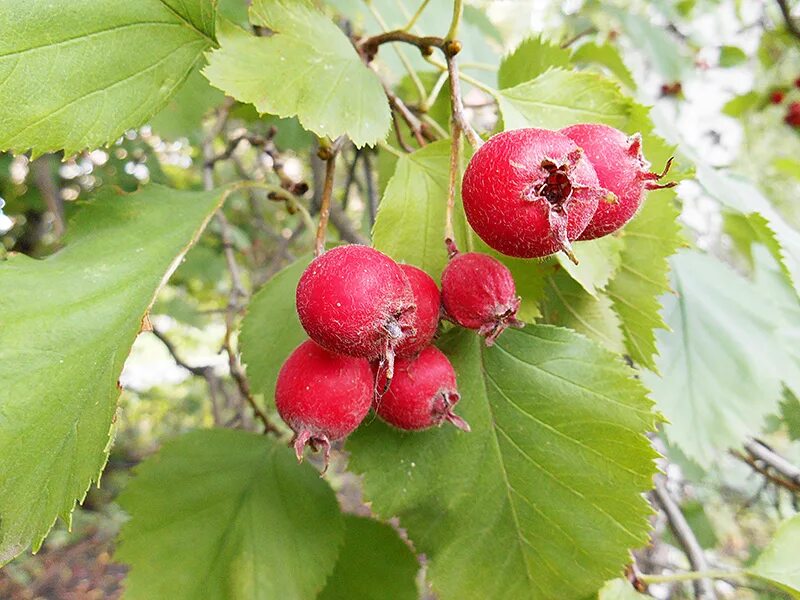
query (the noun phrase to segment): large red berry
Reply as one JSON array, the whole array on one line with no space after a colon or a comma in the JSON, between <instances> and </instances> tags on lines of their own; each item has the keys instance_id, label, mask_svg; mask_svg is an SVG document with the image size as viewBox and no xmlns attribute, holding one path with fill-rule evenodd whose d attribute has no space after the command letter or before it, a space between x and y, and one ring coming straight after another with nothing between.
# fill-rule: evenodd
<instances>
[{"instance_id":1,"label":"large red berry","mask_svg":"<svg viewBox=\"0 0 800 600\"><path fill-rule=\"evenodd\" d=\"M374 382L371 367L366 359L345 356L333 353L321 347L311 340L307 340L297 347L282 366L276 382L275 399L278 412L283 420L295 433L293 442L298 460L302 461L304 445L309 444L315 450L319 447L324 448L326 469L328 462L331 442L346 437L362 422L369 410L373 396Z\"/></svg>"},{"instance_id":2,"label":"large red berry","mask_svg":"<svg viewBox=\"0 0 800 600\"><path fill-rule=\"evenodd\" d=\"M436 334L440 317L441 305L441 296L437 284L427 273L412 265L402 264L401 268L407 277L412 289L416 309L413 315L412 326L415 332L401 340L396 349L396 356L405 358L414 356L430 344Z\"/></svg>"},{"instance_id":3,"label":"large red berry","mask_svg":"<svg viewBox=\"0 0 800 600\"><path fill-rule=\"evenodd\" d=\"M612 127L600 124L579 124L560 130L580 146L594 167L600 185L612 193L608 198L600 202L590 222L578 239L585 240L597 238L618 230L635 215L642 203L646 190L670 187L675 183L661 184L655 183L667 172L670 162L661 174L649 172L650 164L643 157L641 147L641 136L637 134L631 137Z\"/></svg>"},{"instance_id":4,"label":"large red berry","mask_svg":"<svg viewBox=\"0 0 800 600\"><path fill-rule=\"evenodd\" d=\"M523 327L523 323L515 318L522 299L516 294L515 284L511 273L507 267L494 258L481 253L459 253L455 252L442 274L442 302L445 313L450 320L463 327L476 330L486 338L486 345L491 346L500 334L508 327Z\"/></svg>"},{"instance_id":5,"label":"large red berry","mask_svg":"<svg viewBox=\"0 0 800 600\"><path fill-rule=\"evenodd\" d=\"M800 128L800 102L795 101L790 104L785 115L784 120L787 124L795 128Z\"/></svg>"},{"instance_id":6,"label":"large red berry","mask_svg":"<svg viewBox=\"0 0 800 600\"><path fill-rule=\"evenodd\" d=\"M296 291L296 305L301 324L314 341L333 352L370 359L383 358L391 376L395 348L407 336L413 334L413 315L415 308L411 286L401 268L392 259L378 251L363 245L347 245L331 249L312 261L301 277Z\"/></svg>"},{"instance_id":7,"label":"large red berry","mask_svg":"<svg viewBox=\"0 0 800 600\"><path fill-rule=\"evenodd\" d=\"M577 239L591 219L599 200L608 194L600 187L593 168L579 147L565 135L544 129L519 129L498 134L487 141L473 156L464 174L462 189L463 204L469 224L489 246L506 255L527 258L546 256L562 250L575 261L569 242Z\"/></svg>"},{"instance_id":8,"label":"large red berry","mask_svg":"<svg viewBox=\"0 0 800 600\"><path fill-rule=\"evenodd\" d=\"M375 400L376 412L381 419L398 428L406 430L420 430L439 425L447 421L465 431L470 431L469 425L453 412L453 406L461 399L457 391L455 371L447 357L435 347L429 346L413 359L397 359L395 375L388 390Z\"/></svg>"}]
</instances>

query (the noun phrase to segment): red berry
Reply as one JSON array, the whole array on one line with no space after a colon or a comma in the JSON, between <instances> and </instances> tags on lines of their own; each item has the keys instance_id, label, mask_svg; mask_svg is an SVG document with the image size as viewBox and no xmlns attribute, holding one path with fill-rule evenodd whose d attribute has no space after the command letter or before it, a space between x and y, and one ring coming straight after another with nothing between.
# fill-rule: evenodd
<instances>
[{"instance_id":1,"label":"red berry","mask_svg":"<svg viewBox=\"0 0 800 600\"><path fill-rule=\"evenodd\" d=\"M784 117L784 121L789 125L796 128L800 127L800 102L796 101L790 104L788 108L786 116Z\"/></svg>"},{"instance_id":2,"label":"red berry","mask_svg":"<svg viewBox=\"0 0 800 600\"><path fill-rule=\"evenodd\" d=\"M412 326L415 332L405 337L396 347L396 356L405 358L414 356L431 343L437 331L440 318L441 306L441 296L437 284L426 272L412 265L399 265L410 282L416 308L413 316Z\"/></svg>"},{"instance_id":3,"label":"red berry","mask_svg":"<svg viewBox=\"0 0 800 600\"><path fill-rule=\"evenodd\" d=\"M516 294L515 284L511 273L507 267L492 257L478 253L455 253L442 273L442 302L447 317L460 326L476 330L486 338L486 345L491 346L500 334L509 326L519 328L525 325L515 317L522 299Z\"/></svg>"},{"instance_id":4,"label":"red berry","mask_svg":"<svg viewBox=\"0 0 800 600\"><path fill-rule=\"evenodd\" d=\"M612 127L600 124L577 124L560 131L576 142L585 152L587 157L594 167L600 185L611 192L609 199L600 202L590 222L578 239L583 240L594 239L611 233L619 229L635 215L642 203L646 190L673 187L675 183L659 184L654 182L663 177L672 162L669 160L663 173L659 174L649 172L650 165L644 158L641 151L641 136L637 134L631 137Z\"/></svg>"},{"instance_id":5,"label":"red berry","mask_svg":"<svg viewBox=\"0 0 800 600\"><path fill-rule=\"evenodd\" d=\"M794 86L797 88L800 88L800 77L798 77L794 82Z\"/></svg>"},{"instance_id":6,"label":"red berry","mask_svg":"<svg viewBox=\"0 0 800 600\"><path fill-rule=\"evenodd\" d=\"M781 104L785 98L786 93L782 90L773 90L770 94L769 99L772 104Z\"/></svg>"},{"instance_id":7,"label":"red berry","mask_svg":"<svg viewBox=\"0 0 800 600\"><path fill-rule=\"evenodd\" d=\"M454 414L453 407L460 399L456 385L456 374L448 358L435 347L429 346L413 359L397 359L396 372L388 391L375 401L377 415L391 425L404 430L419 430L441 425L444 421L448 421L464 431L470 431L469 425L460 417Z\"/></svg>"},{"instance_id":8,"label":"red berry","mask_svg":"<svg viewBox=\"0 0 800 600\"><path fill-rule=\"evenodd\" d=\"M411 286L402 270L392 259L378 251L363 245L347 245L331 249L314 260L299 279L296 295L297 311L302 325L310 337L320 345L333 352L370 359L380 358L387 364L390 379L396 346L407 336L413 334L413 315L415 308Z\"/></svg>"},{"instance_id":9,"label":"red berry","mask_svg":"<svg viewBox=\"0 0 800 600\"><path fill-rule=\"evenodd\" d=\"M577 239L591 219L599 200L607 195L599 186L594 170L577 145L563 134L547 130L530 128L509 131L492 136L473 156L464 174L462 190L463 203L468 221L477 234L491 247L506 255L527 258L546 256L562 250L575 261L569 242Z\"/></svg>"},{"instance_id":10,"label":"red berry","mask_svg":"<svg viewBox=\"0 0 800 600\"><path fill-rule=\"evenodd\" d=\"M275 399L278 412L283 420L295 433L293 443L298 460L302 461L304 445L309 444L315 451L319 446L324 449L326 469L329 460L330 442L344 438L357 428L369 411L373 397L374 381L368 360L335 354L321 347L311 340L307 340L297 347L282 366L276 382Z\"/></svg>"}]
</instances>

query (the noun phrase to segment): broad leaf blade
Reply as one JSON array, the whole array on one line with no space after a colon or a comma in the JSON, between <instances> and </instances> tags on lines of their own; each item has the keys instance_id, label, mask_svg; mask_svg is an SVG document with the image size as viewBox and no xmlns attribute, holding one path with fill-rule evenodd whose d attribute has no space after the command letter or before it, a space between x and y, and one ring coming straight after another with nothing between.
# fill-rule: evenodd
<instances>
[{"instance_id":1,"label":"broad leaf blade","mask_svg":"<svg viewBox=\"0 0 800 600\"><path fill-rule=\"evenodd\" d=\"M516 49L502 59L498 73L498 84L500 88L510 88L535 78L549 69L555 67L569 68L570 64L570 51L561 48L556 44L537 38L527 38L518 45Z\"/></svg>"},{"instance_id":2,"label":"broad leaf blade","mask_svg":"<svg viewBox=\"0 0 800 600\"><path fill-rule=\"evenodd\" d=\"M527 127L558 129L575 123L590 122L601 122L625 130L633 109L633 102L622 94L616 84L597 74L585 72L571 72L560 69L551 69L531 81L499 91L499 103L505 130Z\"/></svg>"},{"instance_id":3,"label":"broad leaf blade","mask_svg":"<svg viewBox=\"0 0 800 600\"><path fill-rule=\"evenodd\" d=\"M721 262L692 250L675 255L672 261L675 297L666 297L664 315L671 332L659 332L659 357L657 362L662 378L646 372L642 375L659 407L670 422L665 428L668 439L701 466L708 466L729 447L736 447L746 436L757 434L766 416L777 410L782 388L781 380L790 365L778 332L781 325L770 308L772 301L758 286L740 277Z\"/></svg>"},{"instance_id":4,"label":"broad leaf blade","mask_svg":"<svg viewBox=\"0 0 800 600\"><path fill-rule=\"evenodd\" d=\"M796 559L800 553L800 515L795 515L781 524L771 542L748 571L752 575L767 580L790 594L794 598L800 598L800 562Z\"/></svg>"},{"instance_id":5,"label":"broad leaf blade","mask_svg":"<svg viewBox=\"0 0 800 600\"><path fill-rule=\"evenodd\" d=\"M667 328L661 315L661 296L670 289L668 277L669 267L668 259L683 243L677 218L679 213L673 202L673 193L666 190L661 192L651 192L639 214L623 229L624 248L621 255L620 268L606 288L607 295L611 298L613 308L620 319L627 352L634 362L651 369L655 368L654 356L656 352L655 330Z\"/></svg>"},{"instance_id":6,"label":"broad leaf blade","mask_svg":"<svg viewBox=\"0 0 800 600\"><path fill-rule=\"evenodd\" d=\"M5 563L31 543L36 549L58 515L67 520L77 500L81 500L105 463L119 390L117 380L145 313L162 283L197 236L220 203L220 192L200 193L180 192L152 184L140 192L125 196L109 191L84 206L70 224L64 249L38 262L23 255L13 255L0 265L0 289L14 291L0 296L0 400L0 524L0 563Z\"/></svg>"},{"instance_id":7,"label":"broad leaf blade","mask_svg":"<svg viewBox=\"0 0 800 600\"><path fill-rule=\"evenodd\" d=\"M417 600L419 596L415 579L420 566L408 545L399 538L397 532L389 525L366 518L348 515L344 517L345 529L345 540L334 570L318 600L346 600L350 599L367 600Z\"/></svg>"},{"instance_id":8,"label":"broad leaf blade","mask_svg":"<svg viewBox=\"0 0 800 600\"><path fill-rule=\"evenodd\" d=\"M582 242L575 242L573 249L575 254L580 264L576 265L560 252L555 257L558 262L583 288L589 295L596 296L608 283L620 266L624 243L620 236L612 235L607 235L598 239Z\"/></svg>"},{"instance_id":9,"label":"broad leaf blade","mask_svg":"<svg viewBox=\"0 0 800 600\"><path fill-rule=\"evenodd\" d=\"M366 67L348 39L334 23L306 0L255 0L250 9L251 22L274 31L271 37L257 37L234 27L228 27L220 37L221 47L209 55L209 64L203 72L212 84L240 101L254 104L258 111L285 117L297 116L304 128L332 139L345 134L359 147L384 139L390 127L390 114L385 94L377 76Z\"/></svg>"},{"instance_id":10,"label":"broad leaf blade","mask_svg":"<svg viewBox=\"0 0 800 600\"><path fill-rule=\"evenodd\" d=\"M295 292L299 279L312 258L305 255L278 273L253 296L249 304L247 313L242 323L240 338L242 357L247 367L247 373L253 392L262 395L267 402L273 399L277 375L284 361L295 348L307 338L298 318L295 307Z\"/></svg>"},{"instance_id":11,"label":"broad leaf blade","mask_svg":"<svg viewBox=\"0 0 800 600\"><path fill-rule=\"evenodd\" d=\"M447 201L449 159L450 147L449 142L443 141L430 144L400 159L383 195L373 232L374 246L396 260L412 264L424 270L437 281L447 262L447 254L444 242L445 217ZM462 247L466 242L466 228L459 202L454 215L456 240Z\"/></svg>"},{"instance_id":12,"label":"broad leaf blade","mask_svg":"<svg viewBox=\"0 0 800 600\"><path fill-rule=\"evenodd\" d=\"M159 453L136 468L136 475L120 497L120 504L132 516L121 531L117 558L132 566L126 580L126 597L132 600L157 598L223 600L240 597L255 600L314 599L333 568L343 536L341 516L333 492L310 465L298 465L290 450L273 438L232 430L194 431L166 445Z\"/></svg>"},{"instance_id":13,"label":"broad leaf blade","mask_svg":"<svg viewBox=\"0 0 800 600\"><path fill-rule=\"evenodd\" d=\"M456 410L473 426L468 435L451 427L405 435L375 422L360 429L349 441L353 468L365 474L365 493L380 516L397 516L418 549L429 557L429 580L441 597L520 598L578 598L597 590L607 578L613 577L627 560L628 549L647 540L649 508L641 494L650 488L655 454L643 433L653 429L655 418L644 389L617 357L571 331L545 326L529 325L522 331L506 331L488 351L473 332L459 331L447 337L443 347L455 366L462 399Z\"/></svg>"},{"instance_id":14,"label":"broad leaf blade","mask_svg":"<svg viewBox=\"0 0 800 600\"><path fill-rule=\"evenodd\" d=\"M214 0L202 0L186 3L179 0L142 0L135 2L119 2L115 0L79 0L72 2L52 2L48 0L32 0L22 3L4 0L0 5L4 20L0 46L0 105L15 108L4 112L0 125L0 148L21 153L32 148L34 155L61 149L68 155L113 141L128 129L139 126L166 104L214 41Z\"/></svg>"}]
</instances>

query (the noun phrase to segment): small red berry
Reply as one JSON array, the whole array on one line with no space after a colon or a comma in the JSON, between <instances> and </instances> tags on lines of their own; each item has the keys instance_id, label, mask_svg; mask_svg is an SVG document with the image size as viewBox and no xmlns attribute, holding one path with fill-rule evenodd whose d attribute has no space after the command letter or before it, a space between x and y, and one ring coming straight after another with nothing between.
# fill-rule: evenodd
<instances>
[{"instance_id":1,"label":"small red berry","mask_svg":"<svg viewBox=\"0 0 800 600\"><path fill-rule=\"evenodd\" d=\"M672 83L668 83L662 84L661 89L661 96L679 96L682 92L682 86L681 82L676 82ZM699 64L698 66L701 68L708 68L708 64L703 65Z\"/></svg>"},{"instance_id":2,"label":"small red berry","mask_svg":"<svg viewBox=\"0 0 800 600\"><path fill-rule=\"evenodd\" d=\"M400 267L409 280L413 294L416 309L413 315L412 326L415 332L405 337L396 347L396 356L405 358L414 356L431 343L437 331L440 318L441 306L441 296L437 284L426 272L412 265L402 264Z\"/></svg>"},{"instance_id":3,"label":"small red berry","mask_svg":"<svg viewBox=\"0 0 800 600\"><path fill-rule=\"evenodd\" d=\"M785 91L781 90L773 90L770 94L769 99L772 104L781 104L786 97Z\"/></svg>"},{"instance_id":4,"label":"small red berry","mask_svg":"<svg viewBox=\"0 0 800 600\"><path fill-rule=\"evenodd\" d=\"M668 161L663 173L659 174L649 172L650 164L644 159L641 149L641 136L637 134L631 137L612 127L600 124L578 124L566 128L560 131L584 149L587 157L594 167L600 185L612 193L610 200L600 202L590 222L578 239L585 240L597 238L618 230L634 216L640 207L647 190L671 187L676 183L659 184L654 182L664 177L672 161Z\"/></svg>"},{"instance_id":5,"label":"small red berry","mask_svg":"<svg viewBox=\"0 0 800 600\"><path fill-rule=\"evenodd\" d=\"M279 415L294 432L293 444L298 460L302 461L304 445L308 444L315 450L319 447L323 448L326 469L329 461L330 442L344 438L357 428L368 413L373 398L374 380L369 362L365 359L339 355L328 351L311 340L307 340L295 349L283 365L278 375L275 393L275 401Z\"/></svg>"},{"instance_id":6,"label":"small red berry","mask_svg":"<svg viewBox=\"0 0 800 600\"><path fill-rule=\"evenodd\" d=\"M800 77L798 77L798 78L794 80L794 85L796 88L800 88Z\"/></svg>"},{"instance_id":7,"label":"small red berry","mask_svg":"<svg viewBox=\"0 0 800 600\"><path fill-rule=\"evenodd\" d=\"M413 334L413 313L415 309L411 287L402 269L392 259L378 251L363 245L346 245L331 249L313 260L301 277L296 291L296 305L301 324L314 341L332 352L371 359L380 358L386 363L390 379L396 346L407 336Z\"/></svg>"},{"instance_id":8,"label":"small red berry","mask_svg":"<svg viewBox=\"0 0 800 600\"><path fill-rule=\"evenodd\" d=\"M479 334L486 337L486 345L491 346L502 332L508 327L522 328L525 324L515 318L522 299L517 296L513 277L509 269L493 257L478 253L461 253L455 252L442 274L442 301L444 310L448 319L463 327L477 330Z\"/></svg>"},{"instance_id":9,"label":"small red berry","mask_svg":"<svg viewBox=\"0 0 800 600\"><path fill-rule=\"evenodd\" d=\"M489 246L506 255L527 258L546 256L562 250L575 262L569 242L578 238L590 220L600 199L609 193L600 188L594 170L578 145L562 134L552 131L532 128L508 131L493 136L473 156L464 174L462 189L463 204L469 224Z\"/></svg>"},{"instance_id":10,"label":"small red berry","mask_svg":"<svg viewBox=\"0 0 800 600\"><path fill-rule=\"evenodd\" d=\"M376 399L375 404L377 415L387 423L403 430L420 430L439 425L446 421L465 431L470 431L469 425L453 412L453 408L460 398L457 389L455 372L448 358L435 347L429 346L413 359L397 359L395 375L387 392Z\"/></svg>"},{"instance_id":11,"label":"small red berry","mask_svg":"<svg viewBox=\"0 0 800 600\"><path fill-rule=\"evenodd\" d=\"M800 101L795 101L790 104L785 115L784 120L787 124L795 128L800 128Z\"/></svg>"}]
</instances>

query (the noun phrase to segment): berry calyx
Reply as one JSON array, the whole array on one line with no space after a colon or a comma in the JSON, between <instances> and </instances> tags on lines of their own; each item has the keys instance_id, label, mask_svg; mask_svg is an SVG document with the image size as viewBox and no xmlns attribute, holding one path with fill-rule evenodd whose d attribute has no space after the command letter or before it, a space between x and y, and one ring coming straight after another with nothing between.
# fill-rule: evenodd
<instances>
[{"instance_id":1,"label":"berry calyx","mask_svg":"<svg viewBox=\"0 0 800 600\"><path fill-rule=\"evenodd\" d=\"M414 266L401 263L400 267L408 279L411 287L416 308L413 314L412 328L414 332L404 337L397 346L395 352L397 357L407 358L415 356L431 343L437 333L441 309L441 294L435 281L424 271Z\"/></svg>"},{"instance_id":2,"label":"berry calyx","mask_svg":"<svg viewBox=\"0 0 800 600\"><path fill-rule=\"evenodd\" d=\"M600 200L608 197L608 192L600 187L594 169L577 144L561 133L542 129L531 128L508 131L493 136L475 153L465 171L462 188L463 205L471 227L490 247L506 255L525 258L542 257L562 250L576 263L570 243L578 238L590 220Z\"/></svg>"},{"instance_id":3,"label":"berry calyx","mask_svg":"<svg viewBox=\"0 0 800 600\"><path fill-rule=\"evenodd\" d=\"M457 389L455 372L448 358L435 347L429 346L413 359L397 359L395 376L387 392L376 398L375 407L379 417L392 426L405 430L422 430L448 422L467 432L471 430L466 421L453 412L453 408L460 399Z\"/></svg>"},{"instance_id":4,"label":"berry calyx","mask_svg":"<svg viewBox=\"0 0 800 600\"><path fill-rule=\"evenodd\" d=\"M373 374L368 360L335 354L321 347L311 340L307 340L295 349L280 369L276 383L275 400L278 412L283 420L295 433L292 441L298 461L302 462L304 446L309 445L314 450L323 449L325 470L329 464L330 442L344 438L357 428L369 412L373 396Z\"/></svg>"},{"instance_id":5,"label":"berry calyx","mask_svg":"<svg viewBox=\"0 0 800 600\"><path fill-rule=\"evenodd\" d=\"M462 327L477 330L480 335L485 336L487 346L491 346L502 332L509 327L522 328L524 323L515 318L522 299L517 294L513 277L509 269L493 257L479 253L460 253L451 246L451 259L442 274L442 303L445 317Z\"/></svg>"},{"instance_id":6,"label":"berry calyx","mask_svg":"<svg viewBox=\"0 0 800 600\"><path fill-rule=\"evenodd\" d=\"M619 229L634 216L642 204L646 191L675 186L674 182L662 184L657 183L670 170L671 158L661 173L649 172L650 163L646 161L642 153L642 140L639 134L630 136L610 126L599 124L577 124L560 131L582 147L588 159L593 165L600 185L611 192L616 200L615 202L601 201L587 226L578 239L583 240L593 239L607 235Z\"/></svg>"},{"instance_id":7,"label":"berry calyx","mask_svg":"<svg viewBox=\"0 0 800 600\"><path fill-rule=\"evenodd\" d=\"M406 337L413 334L413 315L415 308L411 286L401 268L390 258L377 250L361 245L346 245L331 249L313 260L301 277L296 292L296 305L301 324L313 340L330 351L351 356L383 360L391 379L395 349Z\"/></svg>"}]
</instances>

